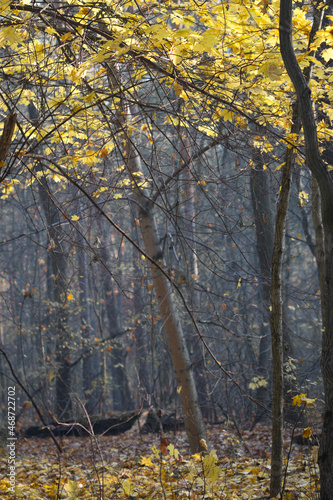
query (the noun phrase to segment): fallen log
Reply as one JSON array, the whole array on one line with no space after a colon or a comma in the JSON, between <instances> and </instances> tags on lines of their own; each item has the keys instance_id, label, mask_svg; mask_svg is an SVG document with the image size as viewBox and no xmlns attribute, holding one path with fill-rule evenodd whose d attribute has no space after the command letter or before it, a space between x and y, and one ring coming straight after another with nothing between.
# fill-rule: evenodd
<instances>
[{"instance_id":1,"label":"fallen log","mask_svg":"<svg viewBox=\"0 0 333 500\"><path fill-rule=\"evenodd\" d=\"M72 436L105 435L115 435L126 432L131 428L138 418L140 414L140 410L135 410L130 412L113 412L106 417L96 416L91 416L88 422L87 418L70 421L58 422L54 421L45 426L32 426L26 429L23 435L28 438L33 437L50 437L49 428L55 436Z\"/></svg>"},{"instance_id":2,"label":"fallen log","mask_svg":"<svg viewBox=\"0 0 333 500\"><path fill-rule=\"evenodd\" d=\"M146 421L141 430L143 434L148 433L161 433L169 431L178 431L184 429L184 422L183 418L177 418L175 413L163 414L161 410L157 411L153 409L154 410L150 410L147 416Z\"/></svg>"}]
</instances>

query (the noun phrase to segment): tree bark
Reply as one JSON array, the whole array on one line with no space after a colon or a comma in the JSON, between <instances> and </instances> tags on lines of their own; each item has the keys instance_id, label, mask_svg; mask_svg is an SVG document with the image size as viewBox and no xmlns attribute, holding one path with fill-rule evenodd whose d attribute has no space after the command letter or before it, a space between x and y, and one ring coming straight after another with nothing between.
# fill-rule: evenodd
<instances>
[{"instance_id":1,"label":"tree bark","mask_svg":"<svg viewBox=\"0 0 333 500\"><path fill-rule=\"evenodd\" d=\"M283 167L281 189L276 218L275 231L275 236L272 262L271 295L271 305L272 309L271 316L272 354L273 378L272 407L272 440L271 463L270 494L274 498L281 492L282 482L283 448L283 308L282 285L282 270L285 241L285 237L286 217L288 209L292 179L293 163L293 159L294 155L291 149L288 149L285 158L285 163Z\"/></svg>"},{"instance_id":2,"label":"tree bark","mask_svg":"<svg viewBox=\"0 0 333 500\"><path fill-rule=\"evenodd\" d=\"M42 177L39 191L41 200L48 226L48 232L50 260L52 275L51 279L54 302L55 313L54 318L55 326L54 324L56 343L56 366L57 370L56 381L56 397L55 410L59 419L69 418L71 414L71 372L70 349L68 341L68 333L67 329L68 317L66 306L66 300L67 283L66 258L61 237L60 229L56 224L59 220L59 214L57 208L48 194L48 189L46 181Z\"/></svg>"},{"instance_id":3,"label":"tree bark","mask_svg":"<svg viewBox=\"0 0 333 500\"><path fill-rule=\"evenodd\" d=\"M321 211L321 206L320 193L317 181L313 176L312 179L312 215L313 223L315 231L316 243L316 258L318 269L318 274L320 286L320 290L323 291L325 288L325 238L322 220ZM321 293L321 298L322 308L323 310L323 296Z\"/></svg>"},{"instance_id":4,"label":"tree bark","mask_svg":"<svg viewBox=\"0 0 333 500\"><path fill-rule=\"evenodd\" d=\"M9 171L5 169L3 172L3 168L5 165L5 161L8 154L9 149L15 129L17 117L17 114L11 113L5 118L3 132L0 138L0 181L4 180L4 179L8 172Z\"/></svg>"},{"instance_id":5,"label":"tree bark","mask_svg":"<svg viewBox=\"0 0 333 500\"><path fill-rule=\"evenodd\" d=\"M192 366L183 331L176 307L173 292L166 276L161 270L165 267L162 244L158 233L153 204L146 189L139 185L138 181L142 178L135 175L139 172L143 174L140 157L132 142L127 128L131 118L131 111L123 97L117 115L119 125L122 129L124 148L123 156L126 168L133 185L132 189L137 206L140 227L146 253L151 260L150 265L154 289L168 344L175 374L182 407L185 426L192 454L206 449L201 440L206 438L205 428L199 404ZM110 86L114 89L119 87L116 68L110 66L109 75Z\"/></svg>"},{"instance_id":6,"label":"tree bark","mask_svg":"<svg viewBox=\"0 0 333 500\"><path fill-rule=\"evenodd\" d=\"M155 292L168 343L179 390L185 425L192 453L203 449L200 439L206 439L205 429L201 413L192 369L183 331L178 316L171 287L165 275L152 263L150 267L152 274ZM137 184L137 178L133 173L141 171L140 159L131 144L128 136L126 142L126 152L125 159L128 172L134 184L134 193L139 209L139 220L146 253L153 260L164 266L163 255L152 206L147 195Z\"/></svg>"},{"instance_id":7,"label":"tree bark","mask_svg":"<svg viewBox=\"0 0 333 500\"><path fill-rule=\"evenodd\" d=\"M95 334L92 322L92 314L90 298L91 291L90 278L90 270L87 252L88 247L85 235L87 234L85 221L81 219L81 229L86 234L78 233L77 236L77 248L79 295L82 345L84 351L94 343ZM83 356L82 365L83 388L85 399L85 408L89 415L98 413L99 406L102 394L101 378L99 380L100 370L99 356L94 348L89 353ZM77 208L78 212L84 213L83 207L79 197L79 193L74 193L78 198Z\"/></svg>"},{"instance_id":8,"label":"tree bark","mask_svg":"<svg viewBox=\"0 0 333 500\"><path fill-rule=\"evenodd\" d=\"M250 178L251 195L254 218L256 233L256 244L260 270L259 295L261 317L260 328L260 337L258 363L259 375L263 376L268 382L268 387L260 387L257 391L257 399L262 402L266 403L270 400L271 378L271 346L270 315L269 311L270 299L271 268L274 243L274 238L272 204L268 180L268 172L263 169L263 160L261 152L255 148L253 152L254 168L251 169ZM264 412L262 408L258 406L256 420L260 420Z\"/></svg>"},{"instance_id":9,"label":"tree bark","mask_svg":"<svg viewBox=\"0 0 333 500\"><path fill-rule=\"evenodd\" d=\"M333 310L332 306L333 302L333 183L332 176L320 155L316 123L310 89L300 69L293 49L292 32L292 0L281 0L280 7L280 50L288 74L294 85L300 105L301 116L304 132L306 157L307 165L310 169L319 186L322 205L321 209L325 240L325 281L322 293L322 305L323 327L321 364L325 394L325 404L322 433L319 452L319 460L321 491L320 490L321 500L328 500L332 497L333 485ZM316 14L322 18L322 11Z\"/></svg>"}]
</instances>

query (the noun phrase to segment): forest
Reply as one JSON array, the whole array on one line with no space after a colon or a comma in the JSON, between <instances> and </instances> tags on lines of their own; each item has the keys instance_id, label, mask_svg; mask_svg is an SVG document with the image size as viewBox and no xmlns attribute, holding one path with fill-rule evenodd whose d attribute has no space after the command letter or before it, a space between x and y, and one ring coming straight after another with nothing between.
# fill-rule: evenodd
<instances>
[{"instance_id":1,"label":"forest","mask_svg":"<svg viewBox=\"0 0 333 500\"><path fill-rule=\"evenodd\" d=\"M0 498L59 499L303 499L333 500L333 132L333 3L329 0L104 0L0 0L0 445Z\"/></svg>"}]
</instances>

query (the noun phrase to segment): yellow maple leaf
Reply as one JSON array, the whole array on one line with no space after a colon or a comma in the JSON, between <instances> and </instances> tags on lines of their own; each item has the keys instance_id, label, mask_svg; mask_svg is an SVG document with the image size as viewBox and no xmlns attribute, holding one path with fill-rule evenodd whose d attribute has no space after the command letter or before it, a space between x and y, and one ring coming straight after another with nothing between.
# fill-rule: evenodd
<instances>
[{"instance_id":1,"label":"yellow maple leaf","mask_svg":"<svg viewBox=\"0 0 333 500\"><path fill-rule=\"evenodd\" d=\"M333 48L329 48L323 51L322 51L321 55L327 63L328 62L332 59L333 59Z\"/></svg>"},{"instance_id":2,"label":"yellow maple leaf","mask_svg":"<svg viewBox=\"0 0 333 500\"><path fill-rule=\"evenodd\" d=\"M312 429L309 427L308 427L304 429L303 432L302 437L308 439L312 434Z\"/></svg>"},{"instance_id":3,"label":"yellow maple leaf","mask_svg":"<svg viewBox=\"0 0 333 500\"><path fill-rule=\"evenodd\" d=\"M74 37L73 36L72 34L68 32L61 36L61 41L64 42L68 40L70 40Z\"/></svg>"},{"instance_id":4,"label":"yellow maple leaf","mask_svg":"<svg viewBox=\"0 0 333 500\"><path fill-rule=\"evenodd\" d=\"M315 401L315 399L307 398L305 394L301 394L294 396L292 404L294 406L299 406L303 403L305 403L307 407L308 406L313 406Z\"/></svg>"},{"instance_id":5,"label":"yellow maple leaf","mask_svg":"<svg viewBox=\"0 0 333 500\"><path fill-rule=\"evenodd\" d=\"M302 394L294 396L292 404L294 406L299 406L299 408L302 402L302 397L306 396L304 395L306 394Z\"/></svg>"},{"instance_id":6,"label":"yellow maple leaf","mask_svg":"<svg viewBox=\"0 0 333 500\"><path fill-rule=\"evenodd\" d=\"M72 215L74 216L71 216L71 220L74 221L78 221L79 219L80 218L76 215Z\"/></svg>"},{"instance_id":7,"label":"yellow maple leaf","mask_svg":"<svg viewBox=\"0 0 333 500\"><path fill-rule=\"evenodd\" d=\"M141 465L146 466L153 466L154 464L152 462L150 457L142 457L141 461Z\"/></svg>"}]
</instances>

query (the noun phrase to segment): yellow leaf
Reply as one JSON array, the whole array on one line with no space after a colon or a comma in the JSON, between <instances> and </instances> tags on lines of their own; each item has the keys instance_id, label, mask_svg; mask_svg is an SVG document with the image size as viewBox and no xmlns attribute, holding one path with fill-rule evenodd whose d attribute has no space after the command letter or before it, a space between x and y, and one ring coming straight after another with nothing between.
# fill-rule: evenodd
<instances>
[{"instance_id":1,"label":"yellow leaf","mask_svg":"<svg viewBox=\"0 0 333 500\"><path fill-rule=\"evenodd\" d=\"M300 191L299 194L299 201L302 208L308 200L309 198L309 194L304 191Z\"/></svg>"},{"instance_id":2,"label":"yellow leaf","mask_svg":"<svg viewBox=\"0 0 333 500\"><path fill-rule=\"evenodd\" d=\"M177 392L179 395L182 389L182 386L178 386L177 388Z\"/></svg>"},{"instance_id":3,"label":"yellow leaf","mask_svg":"<svg viewBox=\"0 0 333 500\"><path fill-rule=\"evenodd\" d=\"M179 84L177 83L179 82L175 82L174 85L174 90L176 94L176 95L180 96L183 91L183 87Z\"/></svg>"},{"instance_id":4,"label":"yellow leaf","mask_svg":"<svg viewBox=\"0 0 333 500\"><path fill-rule=\"evenodd\" d=\"M53 28L49 27L48 26L45 30L46 33L51 34L55 34L58 32Z\"/></svg>"},{"instance_id":5,"label":"yellow leaf","mask_svg":"<svg viewBox=\"0 0 333 500\"><path fill-rule=\"evenodd\" d=\"M168 451L169 449L170 456L174 456L177 461L179 456L179 451L175 448L173 444L169 444L167 447Z\"/></svg>"},{"instance_id":6,"label":"yellow leaf","mask_svg":"<svg viewBox=\"0 0 333 500\"><path fill-rule=\"evenodd\" d=\"M312 434L312 429L309 427L308 427L304 429L303 432L302 437L308 439Z\"/></svg>"},{"instance_id":7,"label":"yellow leaf","mask_svg":"<svg viewBox=\"0 0 333 500\"><path fill-rule=\"evenodd\" d=\"M80 493L79 487L75 481L69 480L68 481L64 486L64 488L66 492L69 499L75 499L79 497L79 493Z\"/></svg>"},{"instance_id":8,"label":"yellow leaf","mask_svg":"<svg viewBox=\"0 0 333 500\"><path fill-rule=\"evenodd\" d=\"M153 466L154 464L152 462L150 457L146 458L148 457L142 457L141 461L141 465L146 466Z\"/></svg>"},{"instance_id":9,"label":"yellow leaf","mask_svg":"<svg viewBox=\"0 0 333 500\"><path fill-rule=\"evenodd\" d=\"M73 300L74 297L72 293L70 293L67 295L67 299L69 300Z\"/></svg>"},{"instance_id":10,"label":"yellow leaf","mask_svg":"<svg viewBox=\"0 0 333 500\"><path fill-rule=\"evenodd\" d=\"M52 383L56 376L56 371L53 369L49 369L48 372L48 379L50 383Z\"/></svg>"},{"instance_id":11,"label":"yellow leaf","mask_svg":"<svg viewBox=\"0 0 333 500\"><path fill-rule=\"evenodd\" d=\"M313 406L316 400L316 399L307 398L305 394L301 394L294 396L292 404L294 407L295 405L299 406L302 404L300 403L305 403L307 407L308 406Z\"/></svg>"},{"instance_id":12,"label":"yellow leaf","mask_svg":"<svg viewBox=\"0 0 333 500\"><path fill-rule=\"evenodd\" d=\"M72 215L74 216L71 216L71 220L74 221L78 221L79 219L80 218L76 215Z\"/></svg>"},{"instance_id":13,"label":"yellow leaf","mask_svg":"<svg viewBox=\"0 0 333 500\"><path fill-rule=\"evenodd\" d=\"M127 479L122 482L122 487L126 496L130 497L133 496L134 492L134 488L130 480Z\"/></svg>"},{"instance_id":14,"label":"yellow leaf","mask_svg":"<svg viewBox=\"0 0 333 500\"><path fill-rule=\"evenodd\" d=\"M224 121L233 121L234 114L235 113L229 110L226 109L221 112L221 116L223 117Z\"/></svg>"},{"instance_id":15,"label":"yellow leaf","mask_svg":"<svg viewBox=\"0 0 333 500\"><path fill-rule=\"evenodd\" d=\"M239 278L237 286L237 290L241 285L241 279L243 278Z\"/></svg>"},{"instance_id":16,"label":"yellow leaf","mask_svg":"<svg viewBox=\"0 0 333 500\"><path fill-rule=\"evenodd\" d=\"M202 438L201 440L200 438L200 445L206 450L208 450L208 448L206 440Z\"/></svg>"},{"instance_id":17,"label":"yellow leaf","mask_svg":"<svg viewBox=\"0 0 333 500\"><path fill-rule=\"evenodd\" d=\"M270 80L275 81L280 80L283 72L283 67L279 63L279 61L272 60L267 62L259 69L264 73L265 77L266 75Z\"/></svg>"},{"instance_id":18,"label":"yellow leaf","mask_svg":"<svg viewBox=\"0 0 333 500\"><path fill-rule=\"evenodd\" d=\"M65 41L70 40L74 37L73 36L72 34L68 32L61 36L61 41L63 42L67 42Z\"/></svg>"},{"instance_id":19,"label":"yellow leaf","mask_svg":"<svg viewBox=\"0 0 333 500\"><path fill-rule=\"evenodd\" d=\"M329 48L321 52L321 55L327 63L329 61L332 59L333 59L333 48Z\"/></svg>"},{"instance_id":20,"label":"yellow leaf","mask_svg":"<svg viewBox=\"0 0 333 500\"><path fill-rule=\"evenodd\" d=\"M304 396L303 401L306 405L306 406L310 406L310 407L314 406L314 404L316 400L317 399L313 399L305 397Z\"/></svg>"},{"instance_id":21,"label":"yellow leaf","mask_svg":"<svg viewBox=\"0 0 333 500\"><path fill-rule=\"evenodd\" d=\"M18 44L22 42L22 40L19 34L15 29L11 27L8 27L3 29L0 33L0 45L7 44L14 48Z\"/></svg>"},{"instance_id":22,"label":"yellow leaf","mask_svg":"<svg viewBox=\"0 0 333 500\"><path fill-rule=\"evenodd\" d=\"M182 56L181 54L182 50L182 46L180 45L172 45L171 50L170 48L169 55L171 60L174 64L175 66L179 65L182 61Z\"/></svg>"},{"instance_id":23,"label":"yellow leaf","mask_svg":"<svg viewBox=\"0 0 333 500\"><path fill-rule=\"evenodd\" d=\"M300 394L293 397L292 405L294 406L296 406L300 407L302 402L302 398L305 397L305 394Z\"/></svg>"}]
</instances>

